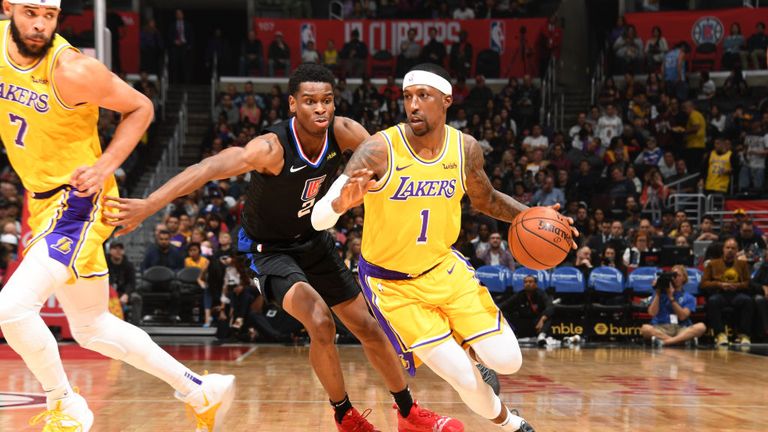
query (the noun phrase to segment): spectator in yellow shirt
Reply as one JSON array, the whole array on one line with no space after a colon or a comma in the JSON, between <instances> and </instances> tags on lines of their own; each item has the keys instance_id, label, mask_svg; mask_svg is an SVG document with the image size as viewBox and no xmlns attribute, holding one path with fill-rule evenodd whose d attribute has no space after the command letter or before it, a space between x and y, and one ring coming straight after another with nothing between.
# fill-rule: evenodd
<instances>
[{"instance_id":1,"label":"spectator in yellow shirt","mask_svg":"<svg viewBox=\"0 0 768 432\"><path fill-rule=\"evenodd\" d=\"M685 146L684 159L687 166L694 167L699 166L703 160L706 144L706 121L704 117L694 106L693 101L686 101L683 105L683 110L688 116L685 133Z\"/></svg>"}]
</instances>

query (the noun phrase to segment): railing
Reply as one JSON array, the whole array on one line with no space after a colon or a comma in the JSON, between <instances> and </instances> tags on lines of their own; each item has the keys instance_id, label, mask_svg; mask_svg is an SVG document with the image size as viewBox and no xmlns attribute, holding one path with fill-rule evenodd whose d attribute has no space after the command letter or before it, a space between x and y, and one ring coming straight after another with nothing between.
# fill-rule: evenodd
<instances>
[{"instance_id":1,"label":"railing","mask_svg":"<svg viewBox=\"0 0 768 432\"><path fill-rule=\"evenodd\" d=\"M212 63L212 67L210 89L210 112L212 112L216 104L217 92L219 80L218 71L218 56L214 51L214 55ZM213 122L218 121L214 117Z\"/></svg>"},{"instance_id":2,"label":"railing","mask_svg":"<svg viewBox=\"0 0 768 432\"><path fill-rule=\"evenodd\" d=\"M554 91L556 80L555 62L553 58L548 63L544 78L541 83L541 95L540 118L540 123L550 125L553 120L553 116L552 111L555 105L554 96Z\"/></svg>"},{"instance_id":3,"label":"railing","mask_svg":"<svg viewBox=\"0 0 768 432\"><path fill-rule=\"evenodd\" d=\"M683 184L689 181L699 177L701 175L698 173L693 173L681 178L673 181L665 185L671 190L675 187L675 193L679 194L682 193L682 188Z\"/></svg>"},{"instance_id":4,"label":"railing","mask_svg":"<svg viewBox=\"0 0 768 432\"><path fill-rule=\"evenodd\" d=\"M169 75L168 56L167 52L163 57L163 64L161 73L159 79L160 96L161 112L161 117L164 122L166 118L167 93L169 85Z\"/></svg>"},{"instance_id":5,"label":"railing","mask_svg":"<svg viewBox=\"0 0 768 432\"><path fill-rule=\"evenodd\" d=\"M141 196L145 198L179 172L179 162L180 154L185 143L188 126L188 96L185 91L182 96L178 117L178 122L172 136L151 176L147 186L142 192ZM126 250L131 251L134 256L128 257L135 263L141 262L146 244L154 243L154 228L163 215L159 213L148 218L131 234L125 238Z\"/></svg>"},{"instance_id":6,"label":"railing","mask_svg":"<svg viewBox=\"0 0 768 432\"><path fill-rule=\"evenodd\" d=\"M685 211L692 224L696 225L700 222L705 210L707 197L702 193L676 193L669 196L668 201L668 208L672 209L675 211Z\"/></svg>"},{"instance_id":7,"label":"railing","mask_svg":"<svg viewBox=\"0 0 768 432\"><path fill-rule=\"evenodd\" d=\"M594 106L598 100L597 96L599 92L600 86L603 80L604 72L605 55L605 51L601 50L598 56L595 69L592 75L590 86L590 106Z\"/></svg>"},{"instance_id":8,"label":"railing","mask_svg":"<svg viewBox=\"0 0 768 432\"><path fill-rule=\"evenodd\" d=\"M343 3L337 0L329 1L329 19L343 20Z\"/></svg>"}]
</instances>

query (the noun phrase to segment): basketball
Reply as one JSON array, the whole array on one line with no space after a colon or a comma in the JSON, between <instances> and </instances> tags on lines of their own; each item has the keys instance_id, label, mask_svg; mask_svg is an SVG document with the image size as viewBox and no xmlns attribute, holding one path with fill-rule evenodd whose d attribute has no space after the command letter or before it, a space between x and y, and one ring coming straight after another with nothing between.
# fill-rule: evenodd
<instances>
[{"instance_id":1,"label":"basketball","mask_svg":"<svg viewBox=\"0 0 768 432\"><path fill-rule=\"evenodd\" d=\"M550 207L533 207L522 212L516 216L509 230L508 239L511 253L518 262L528 268L536 270L545 270L556 266L562 262L571 250L572 244L572 233L568 220Z\"/></svg>"}]
</instances>

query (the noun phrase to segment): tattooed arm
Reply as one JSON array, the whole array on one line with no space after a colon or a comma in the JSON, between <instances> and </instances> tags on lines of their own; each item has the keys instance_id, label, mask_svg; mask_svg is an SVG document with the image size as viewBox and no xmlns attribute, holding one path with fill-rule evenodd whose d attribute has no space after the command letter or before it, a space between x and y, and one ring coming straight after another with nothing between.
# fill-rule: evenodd
<instances>
[{"instance_id":1,"label":"tattooed arm","mask_svg":"<svg viewBox=\"0 0 768 432\"><path fill-rule=\"evenodd\" d=\"M378 183L376 179L381 182L387 172L388 164L388 146L382 137L376 134L363 142L356 150L347 164L344 172L332 185L324 197L314 205L311 219L313 226L316 230L324 230L334 226L340 215L361 203L365 194Z\"/></svg>"},{"instance_id":2,"label":"tattooed arm","mask_svg":"<svg viewBox=\"0 0 768 432\"><path fill-rule=\"evenodd\" d=\"M465 182L467 194L473 206L479 211L502 221L511 222L518 213L527 209L527 206L493 188L484 170L484 154L475 138L464 133L464 152L465 158L464 167L466 178Z\"/></svg>"}]
</instances>

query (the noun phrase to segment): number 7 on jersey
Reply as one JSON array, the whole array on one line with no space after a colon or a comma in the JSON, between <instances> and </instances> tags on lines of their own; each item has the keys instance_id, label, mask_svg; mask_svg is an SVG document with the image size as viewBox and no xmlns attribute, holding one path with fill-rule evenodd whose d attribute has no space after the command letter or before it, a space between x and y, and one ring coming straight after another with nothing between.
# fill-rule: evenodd
<instances>
[{"instance_id":1,"label":"number 7 on jersey","mask_svg":"<svg viewBox=\"0 0 768 432\"><path fill-rule=\"evenodd\" d=\"M20 147L24 147L24 140L27 130L27 124L26 120L22 117L13 113L9 113L10 122L12 126L20 125L15 140L15 144Z\"/></svg>"}]
</instances>

